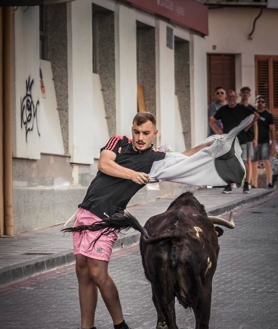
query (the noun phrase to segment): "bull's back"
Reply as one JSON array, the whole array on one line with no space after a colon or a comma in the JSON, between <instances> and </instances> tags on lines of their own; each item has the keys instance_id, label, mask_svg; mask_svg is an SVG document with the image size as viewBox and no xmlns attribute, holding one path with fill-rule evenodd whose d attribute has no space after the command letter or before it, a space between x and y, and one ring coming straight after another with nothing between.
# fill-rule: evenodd
<instances>
[{"instance_id":1,"label":"bull's back","mask_svg":"<svg viewBox=\"0 0 278 329\"><path fill-rule=\"evenodd\" d=\"M191 308L197 296L202 296L203 286L206 282L211 281L216 268L218 252L219 250L217 238L212 224L204 219L195 220L192 222L189 220L185 222L172 218L162 221L152 217L145 226L151 238L165 237L165 239L153 244L141 239L140 245L143 264L146 276L153 285L156 290L160 289L163 291L172 291L184 307L190 306Z\"/></svg>"}]
</instances>

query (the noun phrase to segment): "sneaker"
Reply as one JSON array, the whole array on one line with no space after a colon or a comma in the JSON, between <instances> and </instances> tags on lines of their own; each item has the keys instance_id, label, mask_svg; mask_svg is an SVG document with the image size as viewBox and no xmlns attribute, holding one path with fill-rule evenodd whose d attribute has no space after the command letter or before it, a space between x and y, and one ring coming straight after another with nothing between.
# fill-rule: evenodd
<instances>
[{"instance_id":1,"label":"sneaker","mask_svg":"<svg viewBox=\"0 0 278 329\"><path fill-rule=\"evenodd\" d=\"M230 185L227 185L222 192L224 194L228 194L232 192L232 189Z\"/></svg>"},{"instance_id":2,"label":"sneaker","mask_svg":"<svg viewBox=\"0 0 278 329\"><path fill-rule=\"evenodd\" d=\"M246 182L245 181L243 188L243 193L247 194L250 193L249 184Z\"/></svg>"}]
</instances>

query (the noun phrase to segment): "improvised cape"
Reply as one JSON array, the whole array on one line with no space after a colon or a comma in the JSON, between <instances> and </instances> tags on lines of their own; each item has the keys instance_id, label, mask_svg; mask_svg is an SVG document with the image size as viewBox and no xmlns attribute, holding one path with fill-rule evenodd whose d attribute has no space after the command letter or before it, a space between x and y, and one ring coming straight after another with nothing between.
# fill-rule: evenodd
<instances>
[{"instance_id":1,"label":"improvised cape","mask_svg":"<svg viewBox=\"0 0 278 329\"><path fill-rule=\"evenodd\" d=\"M209 141L214 140L213 144L199 151L193 155L188 157L183 154L175 152L166 152L165 159L154 162L149 174L151 182L164 181L168 181L180 183L188 185L205 186L224 186L230 183L234 183L242 185L246 175L244 163L241 157L241 148L236 137L238 133L246 127L253 121L254 115L252 114L243 120L238 126L234 128L227 134L209 136L202 144Z\"/></svg>"}]
</instances>

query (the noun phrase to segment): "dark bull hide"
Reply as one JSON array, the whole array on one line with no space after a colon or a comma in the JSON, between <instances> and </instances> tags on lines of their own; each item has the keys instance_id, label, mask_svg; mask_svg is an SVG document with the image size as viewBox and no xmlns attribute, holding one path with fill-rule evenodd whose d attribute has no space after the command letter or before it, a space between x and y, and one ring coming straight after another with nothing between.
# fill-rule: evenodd
<instances>
[{"instance_id":1,"label":"dark bull hide","mask_svg":"<svg viewBox=\"0 0 278 329\"><path fill-rule=\"evenodd\" d=\"M153 300L157 313L157 329L177 329L175 310L175 296L184 308L192 308L195 315L196 329L205 329L209 328L211 304L212 282L213 276L216 269L219 250L218 240L213 223L209 220L204 208L190 192L186 192L172 202L166 212L151 217L146 223L144 229L133 216L127 213L123 216L118 214L110 218L89 226L82 226L64 230L69 231L97 230L104 229L103 234L107 234L114 230L123 230L131 227L141 232L140 248L145 275L151 283ZM228 227L232 226L219 223Z\"/></svg>"}]
</instances>

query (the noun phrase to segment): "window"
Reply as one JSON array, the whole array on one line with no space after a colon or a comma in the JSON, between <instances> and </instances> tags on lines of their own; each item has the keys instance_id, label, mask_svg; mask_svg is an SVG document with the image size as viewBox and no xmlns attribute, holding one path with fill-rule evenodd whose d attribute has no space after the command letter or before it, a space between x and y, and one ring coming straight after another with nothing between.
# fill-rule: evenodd
<instances>
[{"instance_id":1,"label":"window","mask_svg":"<svg viewBox=\"0 0 278 329\"><path fill-rule=\"evenodd\" d=\"M276 129L277 131L278 127L278 56L267 56L261 55L259 56L255 56L256 74L256 94L261 94L265 96L266 106L270 112L271 111L274 116Z\"/></svg>"}]
</instances>

